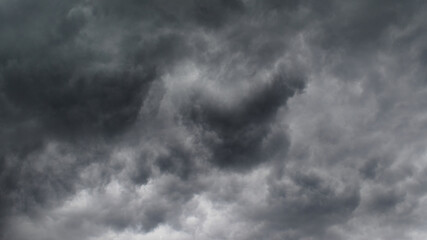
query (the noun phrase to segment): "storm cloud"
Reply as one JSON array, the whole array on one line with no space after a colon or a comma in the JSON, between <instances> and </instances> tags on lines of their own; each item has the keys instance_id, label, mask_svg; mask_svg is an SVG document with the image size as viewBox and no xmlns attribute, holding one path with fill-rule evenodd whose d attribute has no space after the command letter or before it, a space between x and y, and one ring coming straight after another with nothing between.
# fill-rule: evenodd
<instances>
[{"instance_id":1,"label":"storm cloud","mask_svg":"<svg viewBox=\"0 0 427 240\"><path fill-rule=\"evenodd\" d=\"M9 240L182 239L232 239L241 240L264 239L351 239L426 239L427 211L427 127L426 35L427 6L421 1L208 0L150 1L107 1L2 0L0 6L0 238Z\"/></svg>"}]
</instances>

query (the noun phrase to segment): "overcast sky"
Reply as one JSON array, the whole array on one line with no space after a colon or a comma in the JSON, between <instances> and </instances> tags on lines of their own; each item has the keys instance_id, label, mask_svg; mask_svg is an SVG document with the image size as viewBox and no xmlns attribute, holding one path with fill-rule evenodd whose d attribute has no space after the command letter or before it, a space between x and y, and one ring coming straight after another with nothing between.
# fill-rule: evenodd
<instances>
[{"instance_id":1,"label":"overcast sky","mask_svg":"<svg viewBox=\"0 0 427 240\"><path fill-rule=\"evenodd\" d=\"M44 0L0 0L0 240L259 240L426 240L427 236L427 9L425 1L375 0L352 1L332 0L94 0L71 1Z\"/></svg>"}]
</instances>

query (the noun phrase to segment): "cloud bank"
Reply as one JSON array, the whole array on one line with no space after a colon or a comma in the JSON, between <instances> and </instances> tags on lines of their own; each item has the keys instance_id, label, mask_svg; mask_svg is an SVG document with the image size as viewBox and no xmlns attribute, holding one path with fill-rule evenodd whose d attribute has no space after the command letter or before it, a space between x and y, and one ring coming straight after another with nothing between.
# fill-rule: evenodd
<instances>
[{"instance_id":1,"label":"cloud bank","mask_svg":"<svg viewBox=\"0 0 427 240\"><path fill-rule=\"evenodd\" d=\"M425 29L426 5L421 1L372 1L256 0L104 1L2 0L0 6L0 237L5 240L188 239L214 240L219 239L359 240L370 239L425 239L427 223L427 140L426 77L427 50Z\"/></svg>"}]
</instances>

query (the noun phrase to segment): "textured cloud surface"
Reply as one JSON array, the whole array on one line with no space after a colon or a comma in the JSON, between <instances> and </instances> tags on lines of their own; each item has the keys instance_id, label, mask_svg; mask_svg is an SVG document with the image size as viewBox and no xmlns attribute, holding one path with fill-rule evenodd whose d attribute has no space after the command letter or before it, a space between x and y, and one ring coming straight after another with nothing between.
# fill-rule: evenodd
<instances>
[{"instance_id":1,"label":"textured cloud surface","mask_svg":"<svg viewBox=\"0 0 427 240\"><path fill-rule=\"evenodd\" d=\"M427 239L427 26L427 5L422 1L213 0L145 1L130 0L114 1L1 0L0 6L0 240L121 240L194 239L209 240L232 239L241 240L264 239L315 240Z\"/></svg>"}]
</instances>

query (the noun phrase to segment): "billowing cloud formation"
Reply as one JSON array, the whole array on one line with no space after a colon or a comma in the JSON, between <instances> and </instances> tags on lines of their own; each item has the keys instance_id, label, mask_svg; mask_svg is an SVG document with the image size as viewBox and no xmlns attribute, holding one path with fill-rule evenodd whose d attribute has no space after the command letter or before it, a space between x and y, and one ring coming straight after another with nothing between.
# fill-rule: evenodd
<instances>
[{"instance_id":1,"label":"billowing cloud formation","mask_svg":"<svg viewBox=\"0 0 427 240\"><path fill-rule=\"evenodd\" d=\"M426 239L427 195L426 109L424 103L427 98L426 69L425 3L418 1L358 1L266 0L101 1L5 0L0 5L0 239L22 240L127 239L355 239Z\"/></svg>"}]
</instances>

